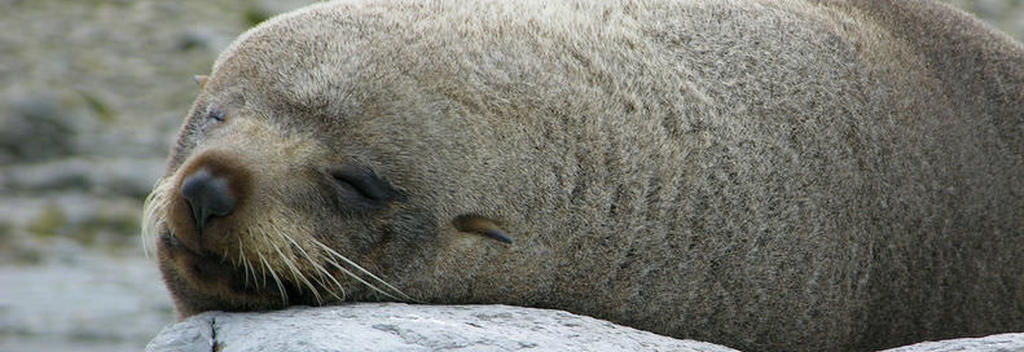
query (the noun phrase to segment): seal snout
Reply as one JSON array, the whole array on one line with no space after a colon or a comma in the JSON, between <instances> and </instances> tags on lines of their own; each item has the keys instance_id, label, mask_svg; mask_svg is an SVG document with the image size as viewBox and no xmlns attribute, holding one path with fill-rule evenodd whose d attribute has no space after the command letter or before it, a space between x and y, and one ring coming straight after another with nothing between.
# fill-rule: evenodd
<instances>
[{"instance_id":1,"label":"seal snout","mask_svg":"<svg viewBox=\"0 0 1024 352\"><path fill-rule=\"evenodd\" d=\"M227 178L213 175L208 169L202 168L185 178L180 189L181 195L187 202L191 211L193 221L197 231L202 232L208 220L213 216L222 217L229 215L235 208L235 198L231 193L230 185Z\"/></svg>"},{"instance_id":2,"label":"seal snout","mask_svg":"<svg viewBox=\"0 0 1024 352\"><path fill-rule=\"evenodd\" d=\"M180 171L175 188L170 191L171 203L167 216L170 234L179 240L184 247L199 253L207 252L221 253L237 241L231 234L247 201L251 175L241 162L239 156L233 153L218 150L201 153L187 161Z\"/></svg>"}]
</instances>

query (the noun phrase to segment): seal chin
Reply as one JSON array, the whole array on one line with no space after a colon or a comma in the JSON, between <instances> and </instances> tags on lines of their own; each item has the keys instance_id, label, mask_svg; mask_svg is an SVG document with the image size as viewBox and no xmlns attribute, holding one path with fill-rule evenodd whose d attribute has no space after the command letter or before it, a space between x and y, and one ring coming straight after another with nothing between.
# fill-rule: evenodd
<instances>
[{"instance_id":1,"label":"seal chin","mask_svg":"<svg viewBox=\"0 0 1024 352\"><path fill-rule=\"evenodd\" d=\"M160 236L160 245L173 259L179 270L188 272L191 278L199 282L216 285L229 292L242 293L247 291L247 286L244 279L244 273L240 273L238 268L223 258L212 254L189 248L172 234L166 233Z\"/></svg>"},{"instance_id":2,"label":"seal chin","mask_svg":"<svg viewBox=\"0 0 1024 352\"><path fill-rule=\"evenodd\" d=\"M275 309L291 305L308 304L306 294L293 283L283 279L279 282L270 283L258 281L255 274L217 254L191 249L169 232L159 235L158 254L164 259L165 273L169 279L183 282L178 286L168 286L174 289L183 290L187 288L190 293L179 295L182 299L177 302L181 311L199 311L210 310L239 311ZM199 304L193 302L204 302Z\"/></svg>"}]
</instances>

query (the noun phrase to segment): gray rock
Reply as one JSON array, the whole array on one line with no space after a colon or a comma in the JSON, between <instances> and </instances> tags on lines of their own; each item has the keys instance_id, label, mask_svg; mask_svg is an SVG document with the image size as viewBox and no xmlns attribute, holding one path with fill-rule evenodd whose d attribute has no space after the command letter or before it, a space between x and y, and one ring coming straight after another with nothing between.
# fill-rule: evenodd
<instances>
[{"instance_id":1,"label":"gray rock","mask_svg":"<svg viewBox=\"0 0 1024 352\"><path fill-rule=\"evenodd\" d=\"M149 193L156 181L163 173L165 160L161 157L144 159L124 158L67 158L38 163L16 165L8 167L0 167L0 193L8 192L25 193L49 193L57 191L85 191L108 196L127 196L142 199Z\"/></svg>"},{"instance_id":2,"label":"gray rock","mask_svg":"<svg viewBox=\"0 0 1024 352\"><path fill-rule=\"evenodd\" d=\"M49 95L42 94L23 98L17 101L10 107L10 111L0 112L0 124L5 127L0 129L0 163L8 163L18 161L35 161L70 154L72 150L71 137L75 132L69 122L70 118L60 106L56 98Z\"/></svg>"},{"instance_id":3,"label":"gray rock","mask_svg":"<svg viewBox=\"0 0 1024 352\"><path fill-rule=\"evenodd\" d=\"M130 350L138 351L164 325L173 320L172 305L153 261L134 256L116 257L104 253L80 251L77 255L66 254L63 261L48 259L45 264L33 266L0 266L0 351L36 351L87 350L79 346L99 342L108 342L90 350L116 350L115 345L135 346ZM56 241L51 241L53 246L66 245ZM64 349L60 346L77 346L73 349Z\"/></svg>"},{"instance_id":4,"label":"gray rock","mask_svg":"<svg viewBox=\"0 0 1024 352\"><path fill-rule=\"evenodd\" d=\"M1020 352L1024 351L1024 333L1008 333L976 338L967 338L925 342L881 351L884 352L949 352L960 351L983 352Z\"/></svg>"},{"instance_id":5,"label":"gray rock","mask_svg":"<svg viewBox=\"0 0 1024 352\"><path fill-rule=\"evenodd\" d=\"M201 314L165 328L146 348L147 352L179 351L416 351L456 350L465 351L689 351L725 352L736 350L711 343L674 339L592 318L554 310L493 305L434 306L393 303L364 303L341 306L314 308L298 308L266 313L232 313L214 312Z\"/></svg>"},{"instance_id":6,"label":"gray rock","mask_svg":"<svg viewBox=\"0 0 1024 352\"><path fill-rule=\"evenodd\" d=\"M691 351L725 352L737 350L715 344L690 340L680 340L614 324L606 321L555 310L493 305L432 306L394 303L362 303L349 305L315 308L297 307L282 311L259 313L208 312L167 327L148 344L146 352L187 351L427 351L449 350L476 351ZM1024 351L1024 333L1009 333L984 337L925 342L887 350L882 352L1020 352Z\"/></svg>"}]
</instances>

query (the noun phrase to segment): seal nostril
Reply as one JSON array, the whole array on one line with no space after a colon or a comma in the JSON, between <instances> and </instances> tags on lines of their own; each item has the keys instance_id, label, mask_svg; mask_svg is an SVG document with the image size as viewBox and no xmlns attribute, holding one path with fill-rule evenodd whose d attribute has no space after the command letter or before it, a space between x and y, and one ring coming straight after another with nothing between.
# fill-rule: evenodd
<instances>
[{"instance_id":1,"label":"seal nostril","mask_svg":"<svg viewBox=\"0 0 1024 352\"><path fill-rule=\"evenodd\" d=\"M211 216L227 216L234 210L235 200L231 193L227 178L214 176L204 168L185 178L181 188L181 193L188 203L197 229L202 231Z\"/></svg>"}]
</instances>

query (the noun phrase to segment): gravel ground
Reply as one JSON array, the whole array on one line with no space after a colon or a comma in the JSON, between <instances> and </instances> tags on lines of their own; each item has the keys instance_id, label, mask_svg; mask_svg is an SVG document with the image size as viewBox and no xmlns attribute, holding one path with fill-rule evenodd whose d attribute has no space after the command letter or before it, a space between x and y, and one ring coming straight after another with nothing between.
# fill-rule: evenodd
<instances>
[{"instance_id":1,"label":"gravel ground","mask_svg":"<svg viewBox=\"0 0 1024 352\"><path fill-rule=\"evenodd\" d=\"M174 134L197 91L190 76L207 72L217 54L240 32L271 15L315 1L309 0L270 1L266 0L159 1L155 0L0 0L0 351L119 351L140 350L162 325L172 322L172 307L153 263L144 257L138 234L141 201L159 175ZM951 1L983 17L1020 40L1024 35L1024 1L1018 0Z\"/></svg>"}]
</instances>

